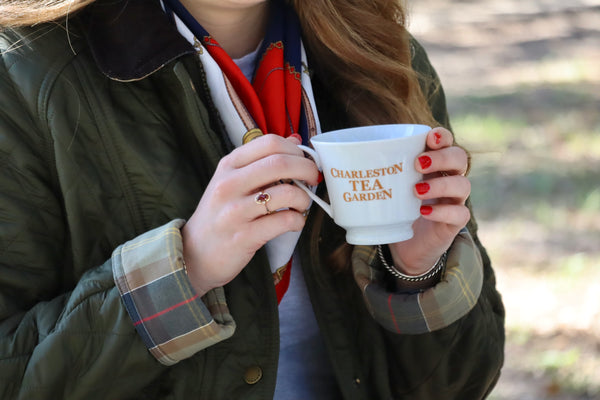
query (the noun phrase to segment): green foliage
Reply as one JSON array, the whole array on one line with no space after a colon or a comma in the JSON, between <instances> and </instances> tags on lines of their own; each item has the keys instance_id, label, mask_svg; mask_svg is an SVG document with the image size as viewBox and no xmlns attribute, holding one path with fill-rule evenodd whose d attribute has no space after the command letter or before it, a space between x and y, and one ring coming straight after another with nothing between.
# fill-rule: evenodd
<instances>
[{"instance_id":1,"label":"green foliage","mask_svg":"<svg viewBox=\"0 0 600 400\"><path fill-rule=\"evenodd\" d=\"M580 350L577 348L573 348L565 351L550 349L545 351L540 354L537 363L538 368L548 371L554 371L563 370L566 368L574 366L580 358Z\"/></svg>"}]
</instances>

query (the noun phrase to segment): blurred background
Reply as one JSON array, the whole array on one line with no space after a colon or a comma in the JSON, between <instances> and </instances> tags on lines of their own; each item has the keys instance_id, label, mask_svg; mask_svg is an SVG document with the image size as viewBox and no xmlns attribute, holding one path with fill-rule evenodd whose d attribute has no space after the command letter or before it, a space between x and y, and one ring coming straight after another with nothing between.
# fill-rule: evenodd
<instances>
[{"instance_id":1,"label":"blurred background","mask_svg":"<svg viewBox=\"0 0 600 400\"><path fill-rule=\"evenodd\" d=\"M459 141L473 152L472 197L482 241L490 253L507 311L507 339L505 368L491 400L565 399L600 399L600 0L409 0L410 29L427 50L445 88L454 131Z\"/></svg>"}]
</instances>

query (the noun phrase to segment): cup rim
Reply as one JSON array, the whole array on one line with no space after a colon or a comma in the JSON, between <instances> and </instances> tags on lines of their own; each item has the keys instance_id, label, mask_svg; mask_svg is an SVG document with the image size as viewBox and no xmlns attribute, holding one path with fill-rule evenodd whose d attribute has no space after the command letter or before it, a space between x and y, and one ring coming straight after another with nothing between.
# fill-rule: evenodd
<instances>
[{"instance_id":1,"label":"cup rim","mask_svg":"<svg viewBox=\"0 0 600 400\"><path fill-rule=\"evenodd\" d=\"M338 146L353 145L369 142L380 142L400 140L417 137L428 133L432 129L430 126L422 124L380 124L378 125L358 126L330 131L314 136L309 140L322 144L334 144ZM398 126L398 125L414 127L418 132L407 136L400 136L391 138L386 137L362 140L344 141L336 141L326 140L332 137L338 137L352 130L370 128L374 129L378 128L387 127Z\"/></svg>"}]
</instances>

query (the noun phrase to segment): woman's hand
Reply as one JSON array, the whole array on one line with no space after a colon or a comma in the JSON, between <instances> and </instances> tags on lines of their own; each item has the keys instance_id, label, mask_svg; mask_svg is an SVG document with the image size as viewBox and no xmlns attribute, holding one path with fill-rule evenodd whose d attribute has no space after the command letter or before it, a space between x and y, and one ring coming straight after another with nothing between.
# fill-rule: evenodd
<instances>
[{"instance_id":1,"label":"woman's hand","mask_svg":"<svg viewBox=\"0 0 600 400\"><path fill-rule=\"evenodd\" d=\"M453 137L450 131L443 128L435 128L428 133L427 140L427 151L421 154L415 161L415 168L424 174L424 180L415 186L415 195L424 201L421 210L421 216L413 225L414 237L409 240L389 245L396 267L406 274L411 275L418 275L428 270L448 248L460 230L466 225L470 218L470 213L465 204L471 190L470 181L465 177L468 167L468 156L465 150L453 145Z\"/></svg>"},{"instance_id":2,"label":"woman's hand","mask_svg":"<svg viewBox=\"0 0 600 400\"><path fill-rule=\"evenodd\" d=\"M275 135L264 135L236 149L221 160L194 213L182 229L185 262L191 283L201 296L211 289L227 284L246 266L257 250L270 240L288 231L301 231L306 220L302 213L309 207L310 199L306 193L298 187L287 184L271 185L282 179L294 178L316 186L318 179L318 170L314 162L304 157L304 153L297 147L299 140L294 137L285 139ZM254 200L260 191L267 192L271 199L265 204L259 204Z\"/></svg>"}]
</instances>

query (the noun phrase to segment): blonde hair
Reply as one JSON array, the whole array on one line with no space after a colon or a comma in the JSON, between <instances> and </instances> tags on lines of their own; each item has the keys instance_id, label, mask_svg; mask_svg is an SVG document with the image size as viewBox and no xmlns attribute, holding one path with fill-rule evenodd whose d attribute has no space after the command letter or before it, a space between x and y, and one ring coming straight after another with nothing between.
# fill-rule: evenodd
<instances>
[{"instance_id":1,"label":"blonde hair","mask_svg":"<svg viewBox=\"0 0 600 400\"><path fill-rule=\"evenodd\" d=\"M411 67L412 52L409 33L406 28L407 17L403 3L397 0L310 0L292 0L302 23L304 40L312 55L311 62L324 77L323 81L349 114L353 123L360 125L391 123L413 123L436 124L419 83L419 76Z\"/></svg>"},{"instance_id":2,"label":"blonde hair","mask_svg":"<svg viewBox=\"0 0 600 400\"><path fill-rule=\"evenodd\" d=\"M3 0L0 6L0 27L5 27L28 26L55 20L75 12L93 2L95 0Z\"/></svg>"}]
</instances>

